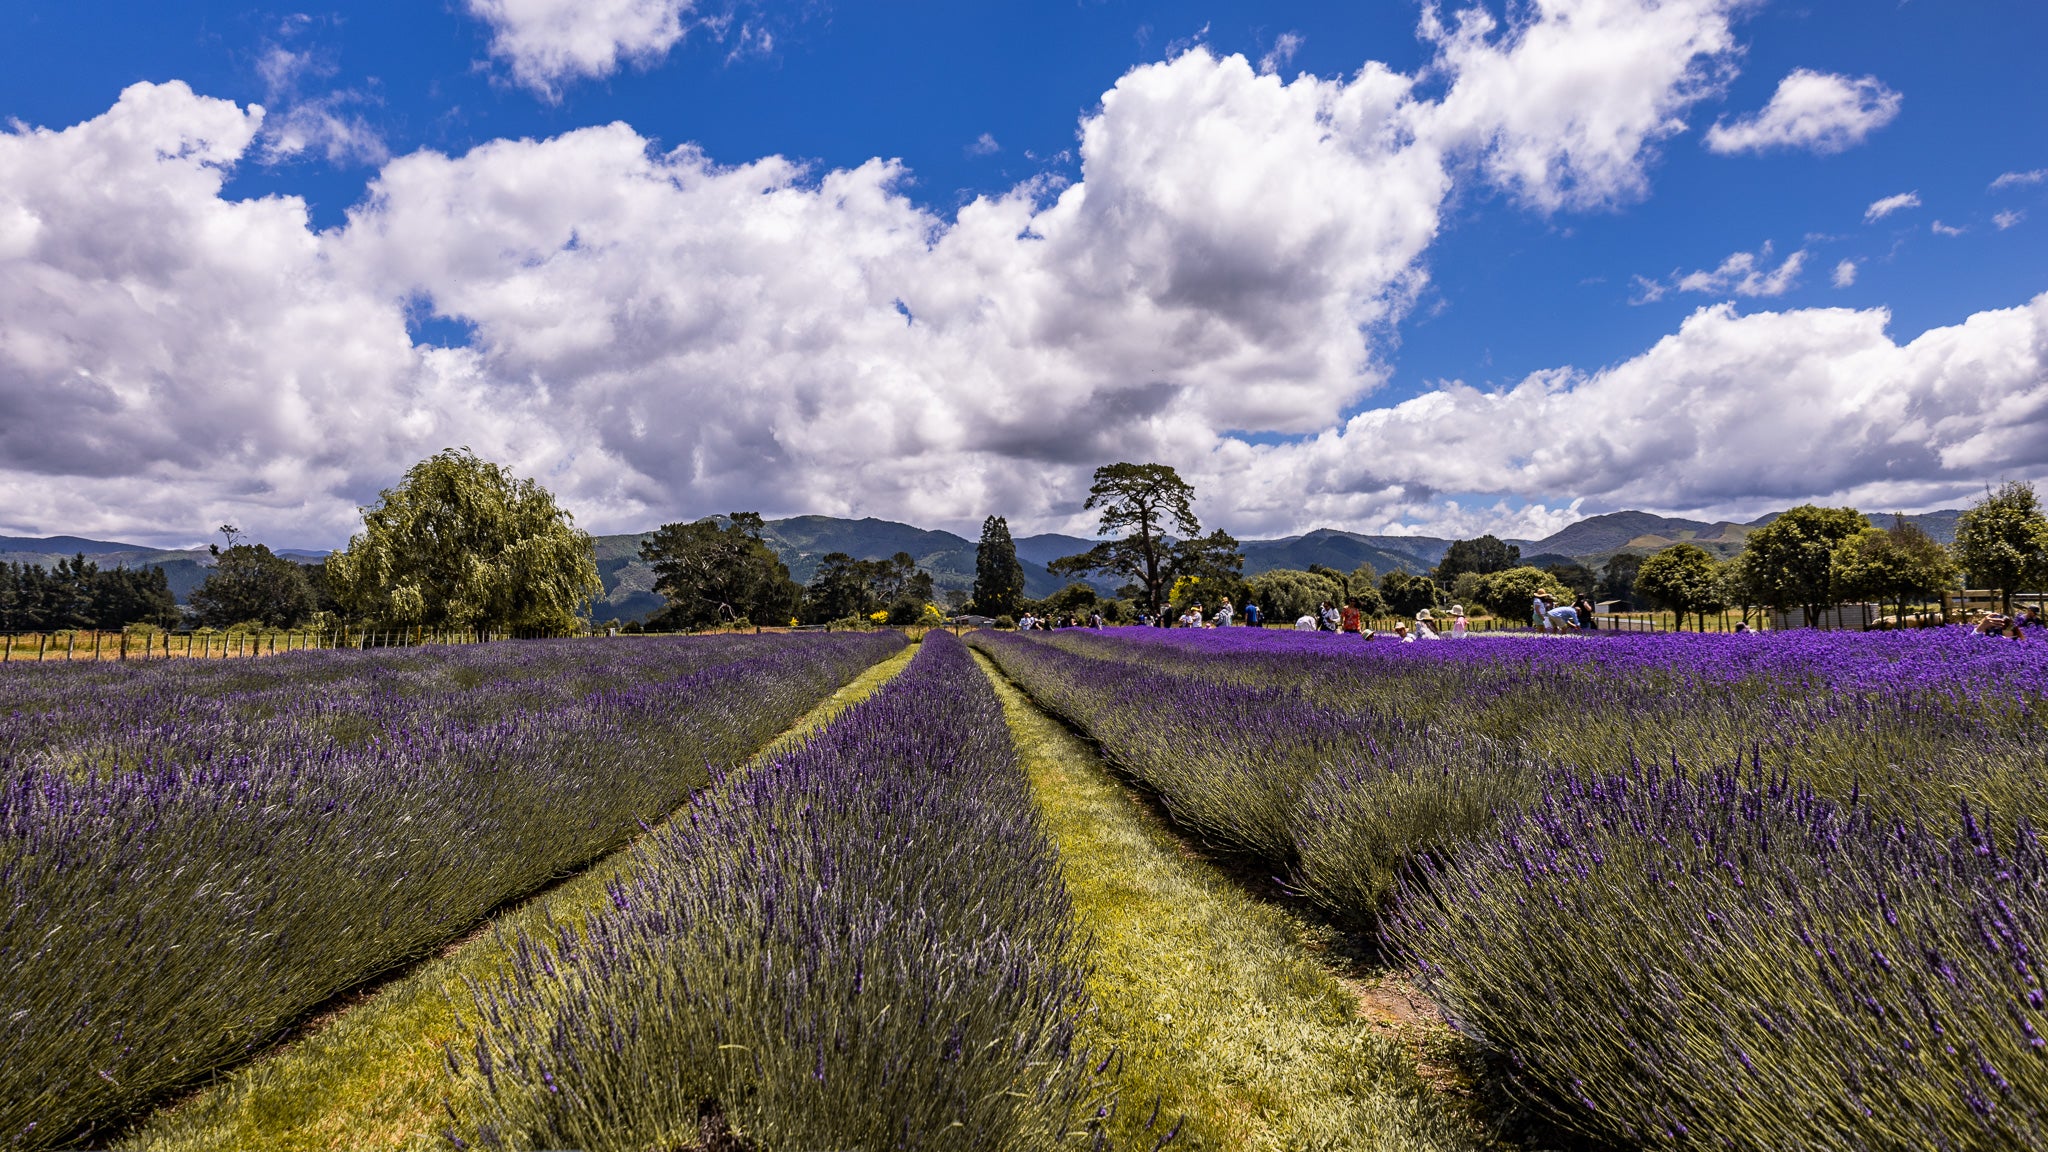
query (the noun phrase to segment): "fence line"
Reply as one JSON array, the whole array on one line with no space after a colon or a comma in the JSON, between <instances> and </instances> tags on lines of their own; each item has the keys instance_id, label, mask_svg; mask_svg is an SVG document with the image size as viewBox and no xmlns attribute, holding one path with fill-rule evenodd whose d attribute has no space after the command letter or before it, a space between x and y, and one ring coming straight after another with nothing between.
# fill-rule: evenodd
<instances>
[{"instance_id":1,"label":"fence line","mask_svg":"<svg viewBox=\"0 0 2048 1152\"><path fill-rule=\"evenodd\" d=\"M157 632L137 633L90 630L59 630L47 632L0 633L0 662L88 662L177 659L240 659L271 656L297 651L469 644L509 639L508 633L416 628L361 629L348 628L329 630L280 630L261 632Z\"/></svg>"}]
</instances>

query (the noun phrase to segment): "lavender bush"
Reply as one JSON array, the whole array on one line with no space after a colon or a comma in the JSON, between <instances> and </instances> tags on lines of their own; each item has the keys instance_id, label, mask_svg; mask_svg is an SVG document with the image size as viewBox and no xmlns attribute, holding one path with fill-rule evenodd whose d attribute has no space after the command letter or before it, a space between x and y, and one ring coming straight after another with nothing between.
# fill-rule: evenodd
<instances>
[{"instance_id":1,"label":"lavender bush","mask_svg":"<svg viewBox=\"0 0 2048 1152\"><path fill-rule=\"evenodd\" d=\"M136 667L10 668L0 678L0 1106L0 1135L18 1147L62 1145L248 1053L333 994L417 957L467 930L495 906L616 848L641 825L674 809L717 768L748 754L902 639L890 635L725 641L531 642L400 653L312 653L220 666L175 661Z\"/></svg>"},{"instance_id":2,"label":"lavender bush","mask_svg":"<svg viewBox=\"0 0 2048 1152\"><path fill-rule=\"evenodd\" d=\"M1343 710L1320 703L1297 686L1269 688L1144 668L1138 662L1097 659L1066 650L1079 634L1060 634L1060 646L1018 636L978 633L973 640L1040 702L1091 734L1117 766L1150 787L1179 824L1221 848L1251 853L1292 874L1302 889L1338 916L1370 923L1395 891L1397 872L1415 857L1490 831L1500 811L1531 795L1542 776L1533 761L1504 742L1473 735L1444 737L1367 704ZM1090 651L1115 651L1097 643Z\"/></svg>"},{"instance_id":3,"label":"lavender bush","mask_svg":"<svg viewBox=\"0 0 2048 1152\"><path fill-rule=\"evenodd\" d=\"M698 1146L705 1115L718 1116L751 1145L769 1148L1028 1149L1088 1140L1100 1102L1087 1057L1072 1050L1073 1023L1085 1004L1081 953L1054 849L1040 828L995 697L957 639L933 631L908 671L797 751L717 789L640 856L606 912L545 939L520 939L513 972L477 994L481 1023L473 1052L452 1063L485 1103L453 1137L492 1148L573 1147L593 1151Z\"/></svg>"},{"instance_id":4,"label":"lavender bush","mask_svg":"<svg viewBox=\"0 0 2048 1152\"><path fill-rule=\"evenodd\" d=\"M2025 823L1998 831L1963 806L1950 831L1879 817L1859 802L1835 804L1780 776L1642 768L1589 783L1560 780L1497 837L1425 867L1391 929L1391 940L1414 957L1455 1027L1501 1053L1516 1083L1566 1125L1606 1140L1651 1147L1745 1149L2037 1149L2048 1145L2048 1026L2039 966L2048 942L2048 856Z\"/></svg>"}]
</instances>

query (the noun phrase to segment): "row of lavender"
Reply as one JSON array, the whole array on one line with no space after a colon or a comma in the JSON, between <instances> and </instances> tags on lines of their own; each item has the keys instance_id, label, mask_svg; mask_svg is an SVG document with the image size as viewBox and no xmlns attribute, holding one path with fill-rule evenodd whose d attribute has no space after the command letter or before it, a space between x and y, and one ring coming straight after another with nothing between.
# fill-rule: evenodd
<instances>
[{"instance_id":1,"label":"row of lavender","mask_svg":"<svg viewBox=\"0 0 2048 1152\"><path fill-rule=\"evenodd\" d=\"M715 1146L727 1129L764 1148L1027 1149L1089 1142L1108 1099L1089 1056L1074 1047L1074 1025L1085 1004L1081 948L1055 850L1040 826L993 693L957 639L934 631L905 673L798 750L705 794L688 816L640 851L605 912L546 939L519 939L512 971L478 993L475 1048L451 1061L475 1103L450 1134L459 1146L604 1150Z\"/></svg>"},{"instance_id":2,"label":"row of lavender","mask_svg":"<svg viewBox=\"0 0 2048 1152\"><path fill-rule=\"evenodd\" d=\"M309 653L227 666L180 662L136 667L12 668L0 677L0 1136L14 1146L62 1146L254 1050L334 994L423 955L472 927L494 907L609 852L800 717L833 689L902 643L899 636L852 636L648 641L623 644L544 642L388 653Z\"/></svg>"},{"instance_id":3,"label":"row of lavender","mask_svg":"<svg viewBox=\"0 0 2048 1152\"><path fill-rule=\"evenodd\" d=\"M1771 638L1635 637L1580 644L1534 640L1378 647L1323 638L1131 633L975 640L1037 697L1095 736L1124 768L1147 783L1183 824L1229 847L1258 853L1335 912L1376 926L1390 945L1414 959L1456 1026L1494 1054L1513 1085L1562 1123L1608 1143L1669 1148L2036 1148L2048 1145L2048 1031L2039 964L2048 940L2048 863L2028 823L2048 807L2048 750L2037 729L2045 678L2009 647L1938 635Z\"/></svg>"}]
</instances>

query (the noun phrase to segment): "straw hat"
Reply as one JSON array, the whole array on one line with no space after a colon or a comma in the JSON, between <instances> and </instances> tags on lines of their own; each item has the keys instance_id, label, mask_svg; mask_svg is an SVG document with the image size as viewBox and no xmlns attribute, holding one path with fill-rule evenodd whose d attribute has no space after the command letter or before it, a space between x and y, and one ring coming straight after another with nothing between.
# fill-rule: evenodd
<instances>
[{"instance_id":1,"label":"straw hat","mask_svg":"<svg viewBox=\"0 0 2048 1152\"><path fill-rule=\"evenodd\" d=\"M1433 619L1432 613L1430 608L1424 607L1417 612L1416 618L1419 620L1428 620Z\"/></svg>"},{"instance_id":2,"label":"straw hat","mask_svg":"<svg viewBox=\"0 0 2048 1152\"><path fill-rule=\"evenodd\" d=\"M1453 616L1462 616L1466 614L1464 607L1461 605L1454 604L1450 610Z\"/></svg>"}]
</instances>

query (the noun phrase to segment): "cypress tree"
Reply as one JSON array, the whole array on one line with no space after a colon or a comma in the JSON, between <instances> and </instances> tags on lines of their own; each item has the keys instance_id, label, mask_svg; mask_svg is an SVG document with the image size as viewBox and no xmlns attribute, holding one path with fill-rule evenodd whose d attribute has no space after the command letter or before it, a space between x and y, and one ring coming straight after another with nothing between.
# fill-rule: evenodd
<instances>
[{"instance_id":1,"label":"cypress tree","mask_svg":"<svg viewBox=\"0 0 2048 1152\"><path fill-rule=\"evenodd\" d=\"M1005 517L991 516L985 519L977 549L975 582L973 590L974 611L986 616L1015 615L1024 590L1024 575Z\"/></svg>"}]
</instances>

